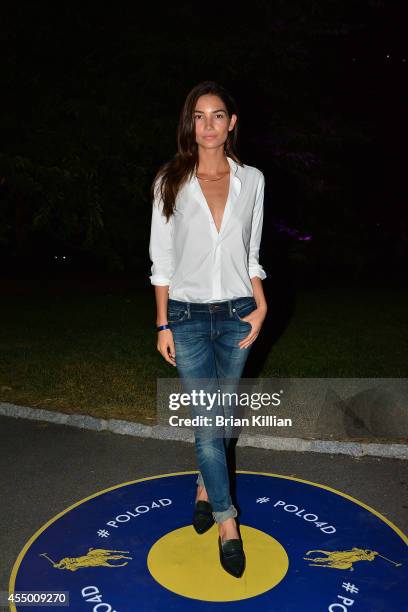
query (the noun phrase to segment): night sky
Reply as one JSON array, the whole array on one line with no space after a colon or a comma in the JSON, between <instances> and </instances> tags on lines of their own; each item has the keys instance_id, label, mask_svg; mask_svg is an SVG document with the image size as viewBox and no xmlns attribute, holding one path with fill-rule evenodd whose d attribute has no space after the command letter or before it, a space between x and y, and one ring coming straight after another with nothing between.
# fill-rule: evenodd
<instances>
[{"instance_id":1,"label":"night sky","mask_svg":"<svg viewBox=\"0 0 408 612\"><path fill-rule=\"evenodd\" d=\"M1 98L0 205L0 247L3 274L51 274L54 255L71 257L71 273L119 276L142 275L145 284L151 266L148 254L151 208L148 191L157 168L176 152L176 129L181 106L189 90L201 80L216 79L230 90L239 107L239 151L242 162L261 168L266 178L264 233L261 252L267 270L297 269L309 283L332 280L403 283L408 250L408 227L405 154L407 97L404 89L408 60L402 3L374 1L350 2L295 2L258 2L244 9L230 4L155 3L127 8L123 3L96 4L16 2L3 8L1 29L3 90Z\"/></svg>"}]
</instances>

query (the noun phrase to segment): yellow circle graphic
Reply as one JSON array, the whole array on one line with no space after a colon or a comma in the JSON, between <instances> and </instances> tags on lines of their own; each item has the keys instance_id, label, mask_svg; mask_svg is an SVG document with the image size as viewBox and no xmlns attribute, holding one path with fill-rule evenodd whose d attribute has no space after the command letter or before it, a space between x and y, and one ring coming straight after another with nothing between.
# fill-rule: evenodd
<instances>
[{"instance_id":1,"label":"yellow circle graphic","mask_svg":"<svg viewBox=\"0 0 408 612\"><path fill-rule=\"evenodd\" d=\"M149 551L147 562L148 569L155 580L165 588L182 596L205 601L220 602L243 600L259 595L273 588L282 581L288 570L289 560L286 551L278 541L264 532L242 524L240 528L246 560L246 568L242 577L238 579L228 574L221 566L219 558L218 537L218 530L215 526L203 535L198 535L191 525L170 532L156 541Z\"/></svg>"}]
</instances>

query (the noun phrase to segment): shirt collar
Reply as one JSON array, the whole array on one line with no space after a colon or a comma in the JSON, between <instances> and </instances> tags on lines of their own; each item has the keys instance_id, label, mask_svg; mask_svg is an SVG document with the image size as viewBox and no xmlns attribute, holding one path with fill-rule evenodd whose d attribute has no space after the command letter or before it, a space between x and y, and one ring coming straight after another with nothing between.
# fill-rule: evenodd
<instances>
[{"instance_id":1,"label":"shirt collar","mask_svg":"<svg viewBox=\"0 0 408 612\"><path fill-rule=\"evenodd\" d=\"M227 156L227 159L231 169L230 178L230 186L227 200L224 212L221 230L220 234L216 234L217 241L221 239L231 214L231 209L233 209L236 201L240 194L242 185L243 167L239 166L233 159ZM198 180L194 172L193 175L186 186L190 191L198 200L204 212L208 217L210 222L213 221L211 213L206 201Z\"/></svg>"},{"instance_id":2,"label":"shirt collar","mask_svg":"<svg viewBox=\"0 0 408 612\"><path fill-rule=\"evenodd\" d=\"M231 189L234 199L238 197L240 193L242 184L242 172L243 168L239 165L231 158L228 156L227 157L230 166L232 175L231 178Z\"/></svg>"},{"instance_id":3,"label":"shirt collar","mask_svg":"<svg viewBox=\"0 0 408 612\"><path fill-rule=\"evenodd\" d=\"M226 156L230 166L232 172L235 176L237 174L239 166L231 157L227 156Z\"/></svg>"}]
</instances>

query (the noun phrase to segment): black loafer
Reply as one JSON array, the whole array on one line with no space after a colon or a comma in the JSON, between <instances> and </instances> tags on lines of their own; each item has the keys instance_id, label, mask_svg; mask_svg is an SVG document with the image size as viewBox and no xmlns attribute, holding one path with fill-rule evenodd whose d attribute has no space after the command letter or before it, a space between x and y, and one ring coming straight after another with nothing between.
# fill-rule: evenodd
<instances>
[{"instance_id":1,"label":"black loafer","mask_svg":"<svg viewBox=\"0 0 408 612\"><path fill-rule=\"evenodd\" d=\"M219 535L218 541L221 564L225 571L237 578L241 577L245 568L245 557L243 549L242 540L240 539L229 539L221 543L221 538Z\"/></svg>"},{"instance_id":2,"label":"black loafer","mask_svg":"<svg viewBox=\"0 0 408 612\"><path fill-rule=\"evenodd\" d=\"M197 533L202 534L209 530L213 526L214 522L212 507L210 503L206 501L200 500L195 503L195 507L193 517L193 526Z\"/></svg>"}]
</instances>

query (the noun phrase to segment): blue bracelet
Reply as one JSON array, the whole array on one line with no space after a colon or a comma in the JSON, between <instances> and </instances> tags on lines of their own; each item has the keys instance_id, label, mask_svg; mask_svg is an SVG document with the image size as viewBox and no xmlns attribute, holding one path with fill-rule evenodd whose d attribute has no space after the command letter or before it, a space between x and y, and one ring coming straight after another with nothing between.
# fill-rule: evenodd
<instances>
[{"instance_id":1,"label":"blue bracelet","mask_svg":"<svg viewBox=\"0 0 408 612\"><path fill-rule=\"evenodd\" d=\"M166 325L156 326L156 330L159 331L167 329L171 329L170 328L168 324L164 324Z\"/></svg>"}]
</instances>

